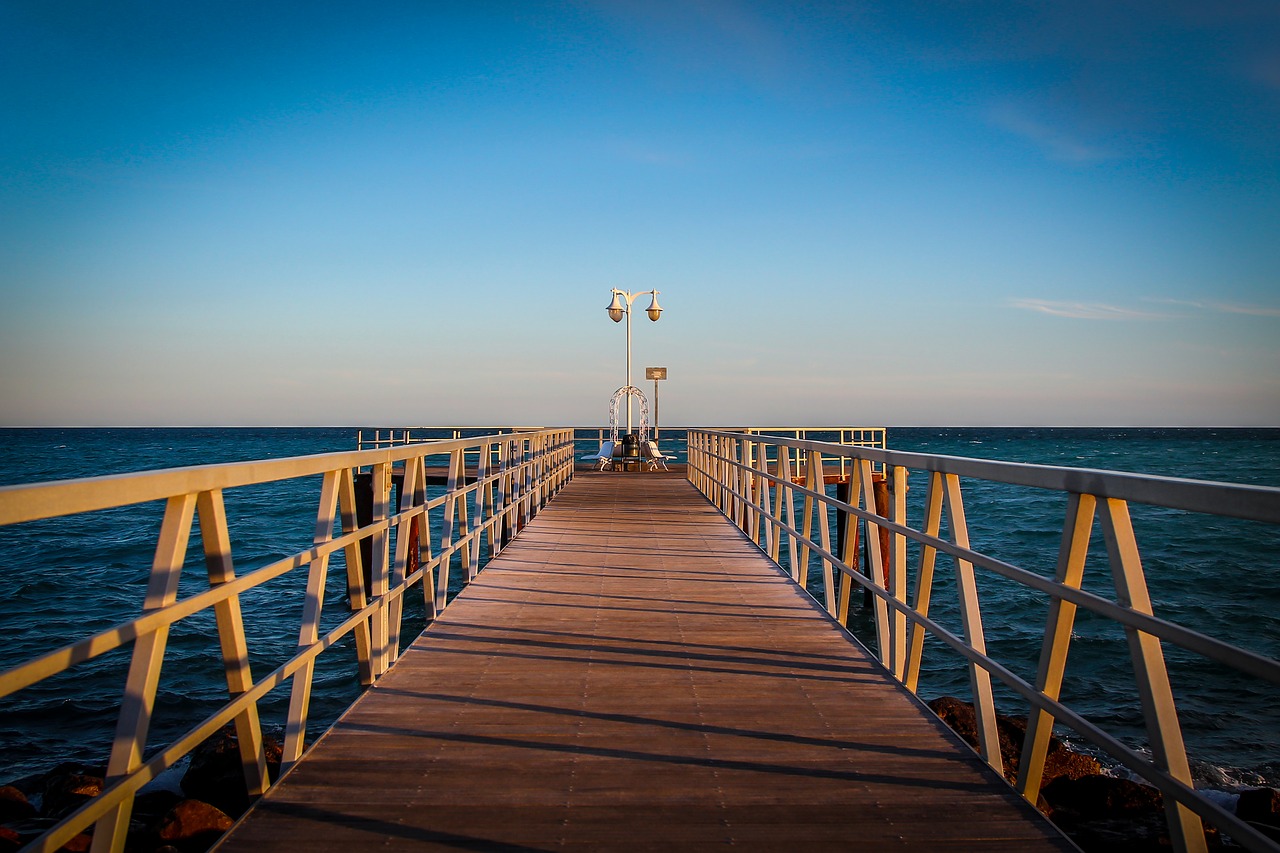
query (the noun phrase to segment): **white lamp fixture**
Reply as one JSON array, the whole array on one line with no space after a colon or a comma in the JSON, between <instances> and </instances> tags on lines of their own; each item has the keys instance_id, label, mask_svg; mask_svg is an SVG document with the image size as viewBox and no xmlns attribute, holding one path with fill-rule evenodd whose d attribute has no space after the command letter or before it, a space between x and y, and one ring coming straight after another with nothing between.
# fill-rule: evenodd
<instances>
[{"instance_id":1,"label":"white lamp fixture","mask_svg":"<svg viewBox=\"0 0 1280 853\"><path fill-rule=\"evenodd\" d=\"M659 319L662 309L659 305L657 299L657 295L658 291L654 290L651 303L647 310L647 314L650 320L655 322Z\"/></svg>"},{"instance_id":2,"label":"white lamp fixture","mask_svg":"<svg viewBox=\"0 0 1280 853\"><path fill-rule=\"evenodd\" d=\"M620 322L629 307L629 301L625 309L621 302L621 291L614 290L612 300L607 310L610 319L616 322Z\"/></svg>"},{"instance_id":3,"label":"white lamp fixture","mask_svg":"<svg viewBox=\"0 0 1280 853\"><path fill-rule=\"evenodd\" d=\"M656 322L659 318L663 310L656 299L660 291L654 290L633 293L613 288L612 299L606 310L611 320L615 322L621 322L625 315L627 322L626 386L631 386L630 374L631 364L631 329L630 322L632 302L641 295L651 295L651 303L646 312L650 320ZM627 433L631 433L632 421L632 406L630 393L627 397Z\"/></svg>"}]
</instances>

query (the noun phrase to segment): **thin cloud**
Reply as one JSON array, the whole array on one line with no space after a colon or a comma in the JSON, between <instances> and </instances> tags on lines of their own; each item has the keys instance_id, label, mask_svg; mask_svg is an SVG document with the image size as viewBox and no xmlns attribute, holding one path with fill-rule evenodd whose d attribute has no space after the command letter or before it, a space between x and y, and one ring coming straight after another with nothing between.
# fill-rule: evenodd
<instances>
[{"instance_id":1,"label":"thin cloud","mask_svg":"<svg viewBox=\"0 0 1280 853\"><path fill-rule=\"evenodd\" d=\"M1182 306L1202 311L1226 313L1262 317L1280 317L1280 307L1262 305L1206 301L1182 300L1159 298L1152 298L1147 301L1163 304Z\"/></svg>"},{"instance_id":2,"label":"thin cloud","mask_svg":"<svg viewBox=\"0 0 1280 853\"><path fill-rule=\"evenodd\" d=\"M1152 320L1169 319L1170 315L1136 310L1102 303L1089 303L1057 301L1034 299L1019 299L1011 301L1012 307L1069 319L1113 321Z\"/></svg>"},{"instance_id":3,"label":"thin cloud","mask_svg":"<svg viewBox=\"0 0 1280 853\"><path fill-rule=\"evenodd\" d=\"M627 162L656 167L685 167L691 165L694 158L685 152L640 140L628 139L614 139L606 143L608 149L616 158Z\"/></svg>"},{"instance_id":4,"label":"thin cloud","mask_svg":"<svg viewBox=\"0 0 1280 853\"><path fill-rule=\"evenodd\" d=\"M1092 144L1059 129L1029 117L1010 107L999 107L990 111L989 119L996 127L1032 143L1050 160L1072 163L1094 163L1116 158L1116 154L1108 149Z\"/></svg>"},{"instance_id":5,"label":"thin cloud","mask_svg":"<svg viewBox=\"0 0 1280 853\"><path fill-rule=\"evenodd\" d=\"M1222 312L1264 317L1280 317L1280 308L1254 305L1246 305L1226 303L1213 303L1212 307L1217 310Z\"/></svg>"}]
</instances>

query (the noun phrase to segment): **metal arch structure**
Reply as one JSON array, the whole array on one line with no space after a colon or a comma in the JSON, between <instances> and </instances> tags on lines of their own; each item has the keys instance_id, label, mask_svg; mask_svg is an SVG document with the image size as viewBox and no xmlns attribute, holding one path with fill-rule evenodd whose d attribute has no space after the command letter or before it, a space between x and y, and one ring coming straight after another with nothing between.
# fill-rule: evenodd
<instances>
[{"instance_id":1,"label":"metal arch structure","mask_svg":"<svg viewBox=\"0 0 1280 853\"><path fill-rule=\"evenodd\" d=\"M619 439L619 409L623 401L634 397L639 399L640 409L639 438L642 442L648 439L649 423L649 414L647 400L643 392L637 386L628 385L617 389L612 397L609 416L610 440L616 443Z\"/></svg>"}]
</instances>

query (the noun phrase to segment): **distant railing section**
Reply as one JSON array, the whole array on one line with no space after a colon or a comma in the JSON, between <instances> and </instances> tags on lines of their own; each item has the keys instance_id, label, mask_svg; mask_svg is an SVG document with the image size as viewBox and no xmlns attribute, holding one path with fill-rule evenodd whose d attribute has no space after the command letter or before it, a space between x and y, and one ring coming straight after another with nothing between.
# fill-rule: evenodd
<instances>
[{"instance_id":1,"label":"distant railing section","mask_svg":"<svg viewBox=\"0 0 1280 853\"><path fill-rule=\"evenodd\" d=\"M444 607L455 561L469 582L480 569L482 539L494 556L574 475L572 430L546 429L417 443L406 441L369 450L0 488L0 527L156 501L166 502L140 617L58 648L0 674L0 697L7 696L130 643L132 654L103 792L61 821L25 849L55 851L93 824L93 851L123 850L135 793L228 723L234 723L249 792L257 796L270 786L257 702L288 680L292 690L285 729L282 772L303 755L315 658L346 636L354 633L360 681L371 685L399 656L405 595L421 582L429 621ZM230 702L150 757L144 754L170 628L177 623L209 608L214 610ZM245 486L319 476L319 489L312 547L243 573L234 566L224 493ZM308 573L296 654L265 677L253 677L240 598L245 593L297 569ZM330 558L342 552L350 616L321 636L320 625ZM207 569L208 589L180 600L177 587L196 520ZM357 523L356 477L362 468L372 475L372 521ZM445 471L445 483L441 494L428 498L428 472ZM399 509L390 507L392 478L400 483Z\"/></svg>"},{"instance_id":2,"label":"distant railing section","mask_svg":"<svg viewBox=\"0 0 1280 853\"><path fill-rule=\"evenodd\" d=\"M750 427L746 428L725 428L725 431L770 435L833 442L843 446L884 448L886 444L886 427ZM678 447L672 448L664 444L662 450L675 449L679 458L683 458L683 440L687 431L685 427L670 427L665 430L666 442L674 442ZM575 428L575 432L580 442L593 434L598 445L609 439L610 427ZM842 478L848 478L845 457L835 457L830 460L835 466L833 474ZM802 462L797 459L793 475L798 479L803 477ZM655 425L653 429L653 441L662 443L659 428ZM875 470L879 473L881 469L877 463Z\"/></svg>"},{"instance_id":3,"label":"distant railing section","mask_svg":"<svg viewBox=\"0 0 1280 853\"><path fill-rule=\"evenodd\" d=\"M415 427L378 429L368 430L358 428L356 442L358 450L375 449L400 446L407 444L441 440L444 436L437 434L443 432L450 432L449 438L456 439L468 436L487 435L498 435L545 429L545 427L521 427L503 426L485 427Z\"/></svg>"},{"instance_id":4,"label":"distant railing section","mask_svg":"<svg viewBox=\"0 0 1280 853\"><path fill-rule=\"evenodd\" d=\"M926 632L967 659L982 758L1000 773L1002 761L992 689L992 675L1026 700L1031 708L1016 784L1022 796L1036 803L1053 725L1064 724L1162 791L1170 831L1176 850L1206 850L1202 817L1247 849L1277 851L1275 842L1195 790L1161 643L1171 644L1270 685L1280 684L1280 661L1223 642L1154 615L1129 510L1129 502L1280 525L1280 489L899 452L767 435L768 429L743 432L691 430L687 478L776 562L786 559L794 580L804 586L811 557L821 562L822 588L817 597L833 617L847 626L853 589L861 587L873 596L876 650L882 664L910 690L917 689ZM1077 608L1084 608L1124 627L1152 756L1148 757L1118 740L1059 700ZM970 548L960 477L1063 492L1067 506L1053 580ZM987 654L975 568L986 570L1046 596L1047 614L1038 670L1033 684ZM929 617L937 554L953 557L962 637ZM1100 521L1116 593L1115 601L1080 588L1095 517ZM928 477L919 528L908 526L907 478L912 469ZM839 459L851 476L846 501L828 495L825 475L832 459ZM891 497L887 508L877 513L873 485L875 465L883 466ZM868 573L856 569L859 520L867 526ZM919 554L913 591L908 589L908 539ZM845 527L842 549L833 544L830 515ZM803 486L793 480L799 470Z\"/></svg>"},{"instance_id":5,"label":"distant railing section","mask_svg":"<svg viewBox=\"0 0 1280 853\"><path fill-rule=\"evenodd\" d=\"M884 449L886 445L886 428L882 427L751 427L739 431L750 434L829 442L848 447L867 447ZM844 455L834 455L823 460L836 466L835 474L841 479L847 479L850 475L848 460ZM804 477L803 462L798 456L793 462L792 477L798 480ZM883 474L883 466L879 463L873 463L873 473ZM835 440L819 437L835 433Z\"/></svg>"}]
</instances>

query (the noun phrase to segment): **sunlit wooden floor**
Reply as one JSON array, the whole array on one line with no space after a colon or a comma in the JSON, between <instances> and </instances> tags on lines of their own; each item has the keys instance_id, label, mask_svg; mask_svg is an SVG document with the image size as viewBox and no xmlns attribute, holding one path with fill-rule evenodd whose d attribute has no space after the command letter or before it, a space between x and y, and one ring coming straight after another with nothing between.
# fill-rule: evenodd
<instances>
[{"instance_id":1,"label":"sunlit wooden floor","mask_svg":"<svg viewBox=\"0 0 1280 853\"><path fill-rule=\"evenodd\" d=\"M589 473L579 475L404 654L399 662L231 832L220 850L679 850L730 846L748 849L1072 850L1072 846L917 701L888 678L859 646L685 481L674 475Z\"/></svg>"}]
</instances>

